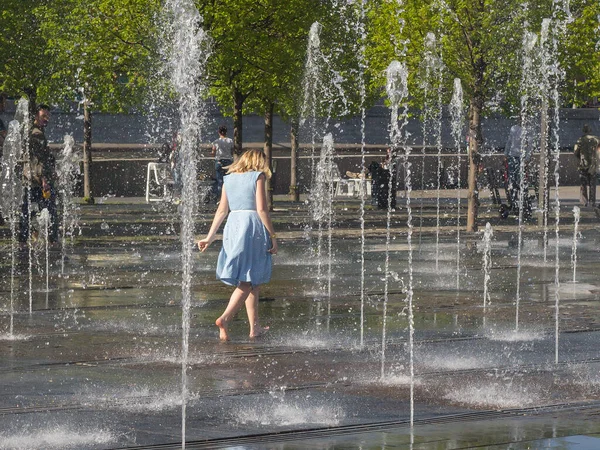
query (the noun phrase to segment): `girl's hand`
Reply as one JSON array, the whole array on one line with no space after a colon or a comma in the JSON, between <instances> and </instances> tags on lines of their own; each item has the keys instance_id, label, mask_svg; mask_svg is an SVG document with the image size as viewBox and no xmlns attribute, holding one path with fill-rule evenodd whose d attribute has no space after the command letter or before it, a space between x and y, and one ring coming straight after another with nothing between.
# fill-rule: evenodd
<instances>
[{"instance_id":1,"label":"girl's hand","mask_svg":"<svg viewBox=\"0 0 600 450\"><path fill-rule=\"evenodd\" d=\"M272 246L268 251L271 254L276 255L278 250L278 246L276 238L271 238Z\"/></svg>"},{"instance_id":2,"label":"girl's hand","mask_svg":"<svg viewBox=\"0 0 600 450\"><path fill-rule=\"evenodd\" d=\"M201 252L204 252L212 242L213 241L207 238L203 238L205 239L202 239L197 242L198 247Z\"/></svg>"}]
</instances>

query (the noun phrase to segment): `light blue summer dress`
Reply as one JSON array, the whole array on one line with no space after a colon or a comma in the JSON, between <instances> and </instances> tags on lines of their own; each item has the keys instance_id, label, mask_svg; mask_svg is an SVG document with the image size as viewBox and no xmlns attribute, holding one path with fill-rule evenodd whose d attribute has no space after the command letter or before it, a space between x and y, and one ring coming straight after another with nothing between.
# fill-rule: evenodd
<instances>
[{"instance_id":1,"label":"light blue summer dress","mask_svg":"<svg viewBox=\"0 0 600 450\"><path fill-rule=\"evenodd\" d=\"M241 282L249 282L254 286L266 283L271 279L272 261L271 255L268 251L271 247L270 237L256 210L256 199L257 179L262 172L252 171L243 173L232 173L224 177L224 185L230 210L223 233L223 246L218 258L216 274L218 279L229 285L237 286Z\"/></svg>"}]
</instances>

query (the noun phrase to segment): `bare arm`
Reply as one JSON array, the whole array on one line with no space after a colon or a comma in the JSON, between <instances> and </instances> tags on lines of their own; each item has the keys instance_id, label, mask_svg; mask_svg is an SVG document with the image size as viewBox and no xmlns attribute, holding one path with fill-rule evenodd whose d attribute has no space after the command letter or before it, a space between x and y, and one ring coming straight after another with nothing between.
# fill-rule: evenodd
<instances>
[{"instance_id":1,"label":"bare arm","mask_svg":"<svg viewBox=\"0 0 600 450\"><path fill-rule=\"evenodd\" d=\"M277 254L278 246L274 228L269 213L266 195L265 184L265 175L261 174L257 181L256 198L257 212L261 220L271 237L272 243L272 248L268 251L273 254Z\"/></svg>"},{"instance_id":2,"label":"bare arm","mask_svg":"<svg viewBox=\"0 0 600 450\"><path fill-rule=\"evenodd\" d=\"M197 245L202 252L206 250L211 243L215 240L217 232L223 221L227 216L229 212L229 208L228 203L225 187L223 186L220 202L215 214L212 224L208 233L204 239L197 241Z\"/></svg>"}]
</instances>

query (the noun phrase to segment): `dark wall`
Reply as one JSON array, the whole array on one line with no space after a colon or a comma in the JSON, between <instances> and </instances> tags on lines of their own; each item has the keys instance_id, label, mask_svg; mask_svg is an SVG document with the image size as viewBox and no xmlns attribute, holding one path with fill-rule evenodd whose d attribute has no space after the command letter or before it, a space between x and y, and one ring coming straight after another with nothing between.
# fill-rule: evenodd
<instances>
[{"instance_id":1,"label":"dark wall","mask_svg":"<svg viewBox=\"0 0 600 450\"><path fill-rule=\"evenodd\" d=\"M93 117L93 142L99 144L137 144L171 142L176 123L172 120L162 119L151 119L139 114L111 114L95 113ZM580 135L583 124L590 124L593 134L600 135L600 113L599 109L561 109L560 114L560 147L571 147ZM50 142L63 143L65 134L71 134L77 143L83 140L83 123L81 111L67 112L53 111L50 124L47 129L47 136ZM379 105L367 110L365 122L365 144L384 145L389 141L389 132L390 110L384 106ZM483 120L482 125L486 149L503 147L513 121L502 116L489 116ZM339 144L356 144L362 142L360 117L340 121L332 120L328 131L332 132L334 141ZM217 128L222 123L228 126L233 135L231 118L223 117L214 104L209 103L206 123L202 127L203 132L202 141L208 143L217 138ZM262 115L245 115L243 121L243 139L245 143L260 143L264 141L264 123ZM421 125L418 119L418 112L414 112L405 129L409 134L408 145L423 145ZM275 115L273 128L274 142L289 145L290 139L289 133L290 125ZM442 143L445 148L455 146L451 133L450 118L446 111L442 120ZM0 116L8 125L14 114L14 105L7 100L7 111ZM301 142L311 142L311 138L305 129L301 134Z\"/></svg>"},{"instance_id":2,"label":"dark wall","mask_svg":"<svg viewBox=\"0 0 600 450\"><path fill-rule=\"evenodd\" d=\"M95 160L92 165L92 192L95 197L110 195L123 196L144 196L148 163L154 160L144 159L114 160ZM437 185L437 170L438 158L436 154L412 154L409 159L413 189L435 189ZM289 193L290 161L288 156L278 155L277 151L273 158L276 163L276 170L273 177L273 192L277 195ZM577 159L569 152L560 155L560 185L578 185ZM335 161L343 175L348 171L360 172L362 158L360 154L345 154L336 157ZM305 156L299 159L299 180L301 193L307 192L311 179L311 157ZM495 154L483 156L483 164L496 172L496 179L501 180L504 169L503 155ZM214 172L213 161L209 158L200 158L198 172L210 178ZM445 154L440 158L444 169L443 174L457 166L457 155ZM461 157L461 186L467 188L467 159L464 153ZM382 161L384 148L378 153L365 156L366 166L372 161ZM404 171L399 169L399 186L404 187ZM554 165L550 163L550 172L554 171ZM534 165L538 155L534 155ZM422 174L424 183L420 183Z\"/></svg>"}]
</instances>

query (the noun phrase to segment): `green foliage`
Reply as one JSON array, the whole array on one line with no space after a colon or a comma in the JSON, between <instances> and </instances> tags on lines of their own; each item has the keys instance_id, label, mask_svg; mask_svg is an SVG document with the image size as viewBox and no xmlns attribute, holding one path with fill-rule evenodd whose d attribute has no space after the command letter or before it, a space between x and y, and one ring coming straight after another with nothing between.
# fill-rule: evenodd
<instances>
[{"instance_id":1,"label":"green foliage","mask_svg":"<svg viewBox=\"0 0 600 450\"><path fill-rule=\"evenodd\" d=\"M3 0L0 16L0 91L10 96L18 97L24 95L35 96L38 86L51 75L53 66L52 62L45 53L46 49L46 41L40 30L41 26L38 14L39 10L46 7L52 1L34 0Z\"/></svg>"},{"instance_id":2,"label":"green foliage","mask_svg":"<svg viewBox=\"0 0 600 450\"><path fill-rule=\"evenodd\" d=\"M199 9L204 18L206 27L214 42L213 54L210 59L208 71L212 87L211 92L225 113L233 113L233 90L242 93L248 111L262 112L267 103L275 103L277 112L285 116L297 116L300 108L299 101L302 97L302 81L309 30L314 21L323 22L327 37L325 41L331 43L331 47L340 48L340 35L345 17L331 13L334 8L330 2L310 0L291 0L283 2L275 0L225 0L217 2L198 1ZM352 52L345 53L338 50L336 57L336 66L342 79L351 68L347 62L355 58Z\"/></svg>"},{"instance_id":3,"label":"green foliage","mask_svg":"<svg viewBox=\"0 0 600 450\"><path fill-rule=\"evenodd\" d=\"M154 63L152 57L155 53L157 32L154 22L154 17L160 6L159 0L121 0L117 2L109 0L90 0L83 2L76 0L54 0L38 10L41 32L46 41L46 55L52 62L53 68L51 77L39 87L41 97L59 103L84 98L93 103L95 110L119 112L128 110L132 105L140 104L148 84L148 76Z\"/></svg>"},{"instance_id":4,"label":"green foliage","mask_svg":"<svg viewBox=\"0 0 600 450\"><path fill-rule=\"evenodd\" d=\"M383 93L385 67L394 59L404 60L409 68L409 85L413 106L420 107L423 103L420 62L423 58L424 38L429 31L434 32L442 44L440 49L446 69L444 102L448 102L451 95L453 78L460 78L467 98L480 98L487 109L501 109L510 115L519 110L523 36L526 30L539 34L543 18L565 19L566 13L559 8L560 2L556 3L554 11L552 2L537 0L526 2L519 0L407 0L401 3L390 0L374 0L371 4L368 16L369 45L367 50L369 71L372 77L372 89L378 89ZM570 4L573 21L568 24L564 38L560 38L559 61L566 74L562 92L565 103L578 105L599 94L600 82L600 40L599 29L600 3L594 0L572 0Z\"/></svg>"},{"instance_id":5,"label":"green foliage","mask_svg":"<svg viewBox=\"0 0 600 450\"><path fill-rule=\"evenodd\" d=\"M564 41L563 52L561 56L561 62L566 72L563 93L563 97L566 103L580 106L593 97L600 97L600 2L593 0L573 0L571 4L572 22L568 24L566 37Z\"/></svg>"}]
</instances>

